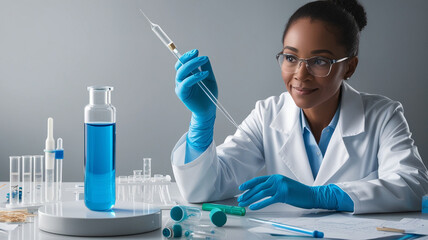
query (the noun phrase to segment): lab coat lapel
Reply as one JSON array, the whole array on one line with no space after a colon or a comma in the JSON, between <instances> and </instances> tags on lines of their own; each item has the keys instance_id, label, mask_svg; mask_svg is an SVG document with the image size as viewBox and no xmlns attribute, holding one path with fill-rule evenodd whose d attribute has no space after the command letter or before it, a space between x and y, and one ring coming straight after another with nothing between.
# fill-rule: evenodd
<instances>
[{"instance_id":1,"label":"lab coat lapel","mask_svg":"<svg viewBox=\"0 0 428 240\"><path fill-rule=\"evenodd\" d=\"M319 171L314 183L314 185L323 185L337 173L349 159L349 154L344 139L357 135L364 132L365 120L364 110L362 100L360 94L345 82L342 84L342 99L339 119L338 123L329 143Z\"/></svg>"},{"instance_id":2,"label":"lab coat lapel","mask_svg":"<svg viewBox=\"0 0 428 240\"><path fill-rule=\"evenodd\" d=\"M273 121L270 126L284 136L284 142L278 153L280 157L289 170L295 175L295 179L300 182L309 185L313 185L314 180L303 140L303 137L300 124L300 116L299 118L300 109L295 104L290 95L288 95L285 101L284 107L280 111L276 118Z\"/></svg>"}]
</instances>

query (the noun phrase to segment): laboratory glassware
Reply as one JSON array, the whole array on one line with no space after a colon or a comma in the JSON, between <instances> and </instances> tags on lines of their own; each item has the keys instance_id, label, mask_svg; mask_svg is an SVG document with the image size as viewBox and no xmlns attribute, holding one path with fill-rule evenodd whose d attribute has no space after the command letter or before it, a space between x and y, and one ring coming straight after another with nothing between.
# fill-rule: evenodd
<instances>
[{"instance_id":1,"label":"laboratory glassware","mask_svg":"<svg viewBox=\"0 0 428 240\"><path fill-rule=\"evenodd\" d=\"M55 198L54 180L55 150L55 142L53 136L53 119L48 117L47 136L45 144L45 171L46 169L45 176L45 201L48 202L53 202Z\"/></svg>"},{"instance_id":2,"label":"laboratory glassware","mask_svg":"<svg viewBox=\"0 0 428 240\"><path fill-rule=\"evenodd\" d=\"M84 194L85 204L90 210L99 211L105 211L111 209L115 203L115 158L116 124L116 109L111 103L111 93L114 87L104 86L93 86L88 88L89 94L89 103L85 108L85 163Z\"/></svg>"},{"instance_id":3,"label":"laboratory glassware","mask_svg":"<svg viewBox=\"0 0 428 240\"><path fill-rule=\"evenodd\" d=\"M162 42L181 63L180 57L182 56L178 51L174 43L161 28L158 24L153 23L145 14L140 8L140 11L144 16L150 24L152 30ZM203 82L204 81L201 81L197 83L198 85L201 89L211 101L236 128L240 130L249 137L251 141L250 135L245 132L235 121L232 117L218 100L215 96Z\"/></svg>"},{"instance_id":4,"label":"laboratory glassware","mask_svg":"<svg viewBox=\"0 0 428 240\"><path fill-rule=\"evenodd\" d=\"M37 155L33 156L33 182L34 180L33 189L33 202L36 203L42 203L43 201L43 173L44 167L43 169L44 156L42 155Z\"/></svg>"},{"instance_id":5,"label":"laboratory glassware","mask_svg":"<svg viewBox=\"0 0 428 240\"><path fill-rule=\"evenodd\" d=\"M61 201L62 195L61 191L62 189L62 176L63 160L63 156L64 152L63 147L63 142L62 138L58 138L57 141L57 147L55 152L56 166L56 199L59 201Z\"/></svg>"},{"instance_id":6,"label":"laboratory glassware","mask_svg":"<svg viewBox=\"0 0 428 240\"><path fill-rule=\"evenodd\" d=\"M143 181L142 174L142 170L133 170L133 175L134 173L133 178L134 182L139 182Z\"/></svg>"},{"instance_id":7,"label":"laboratory glassware","mask_svg":"<svg viewBox=\"0 0 428 240\"><path fill-rule=\"evenodd\" d=\"M33 160L32 156L26 155L22 157L22 175L23 173L22 180L22 204L31 204L32 200L32 185L32 160Z\"/></svg>"},{"instance_id":8,"label":"laboratory glassware","mask_svg":"<svg viewBox=\"0 0 428 240\"><path fill-rule=\"evenodd\" d=\"M14 206L18 204L19 202L19 186L21 169L21 157L19 156L10 156L10 189L9 202L10 206Z\"/></svg>"},{"instance_id":9,"label":"laboratory glassware","mask_svg":"<svg viewBox=\"0 0 428 240\"><path fill-rule=\"evenodd\" d=\"M151 158L143 158L143 178L146 180L151 178Z\"/></svg>"}]
</instances>

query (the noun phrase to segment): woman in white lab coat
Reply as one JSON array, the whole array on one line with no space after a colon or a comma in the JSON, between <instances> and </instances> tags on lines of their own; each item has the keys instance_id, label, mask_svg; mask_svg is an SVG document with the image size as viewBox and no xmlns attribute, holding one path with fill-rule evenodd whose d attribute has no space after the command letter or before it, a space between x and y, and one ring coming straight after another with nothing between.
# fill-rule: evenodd
<instances>
[{"instance_id":1,"label":"woman in white lab coat","mask_svg":"<svg viewBox=\"0 0 428 240\"><path fill-rule=\"evenodd\" d=\"M283 35L283 50L277 55L287 92L257 102L255 108L240 126L239 130L217 147L212 137L216 112L214 106L195 83L202 80L216 96L217 87L208 57L198 57L197 49L186 53L180 60L185 64L177 63L176 94L193 113L189 130L178 142L172 153L172 164L175 177L182 195L190 202L213 201L232 197L247 190L238 200L240 206L249 206L253 211L275 203L285 203L304 208L318 208L359 213L409 211L420 210L422 196L428 192L428 174L413 140L400 103L382 96L357 92L347 82L358 66L358 51L359 33L366 24L366 15L362 6L354 0L313 1L298 9L289 20ZM265 167L266 176L255 177ZM203 72L195 74L190 73L200 66Z\"/></svg>"}]
</instances>

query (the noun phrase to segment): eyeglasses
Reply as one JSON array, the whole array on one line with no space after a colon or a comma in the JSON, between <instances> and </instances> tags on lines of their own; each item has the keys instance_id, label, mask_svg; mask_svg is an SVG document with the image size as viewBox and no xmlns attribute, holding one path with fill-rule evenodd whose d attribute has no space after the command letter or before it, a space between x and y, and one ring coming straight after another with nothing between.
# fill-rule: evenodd
<instances>
[{"instance_id":1,"label":"eyeglasses","mask_svg":"<svg viewBox=\"0 0 428 240\"><path fill-rule=\"evenodd\" d=\"M346 57L336 60L329 59L324 57L316 56L309 58L305 59L299 58L297 56L280 52L275 56L281 68L281 70L287 73L296 73L300 67L300 62L305 62L306 67L309 73L314 76L319 77L324 77L328 76L331 71L332 65L336 63L342 62L348 59L350 57Z\"/></svg>"}]
</instances>

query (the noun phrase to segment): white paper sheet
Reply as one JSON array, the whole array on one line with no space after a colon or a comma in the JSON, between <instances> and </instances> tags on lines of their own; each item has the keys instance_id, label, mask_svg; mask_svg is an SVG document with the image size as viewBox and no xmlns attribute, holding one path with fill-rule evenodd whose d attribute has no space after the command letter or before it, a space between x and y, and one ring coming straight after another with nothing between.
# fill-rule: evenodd
<instances>
[{"instance_id":1,"label":"white paper sheet","mask_svg":"<svg viewBox=\"0 0 428 240\"><path fill-rule=\"evenodd\" d=\"M0 223L0 230L9 231L11 231L15 229L18 225L19 224L10 224Z\"/></svg>"},{"instance_id":2,"label":"white paper sheet","mask_svg":"<svg viewBox=\"0 0 428 240\"><path fill-rule=\"evenodd\" d=\"M267 219L269 220L313 230L317 230L324 233L324 238L354 239L368 239L392 236L399 235L403 235L398 233L377 231L376 227L382 226L387 221L383 220L379 220L356 217L345 215L335 214L323 217L311 218L307 217L293 218ZM251 228L250 231L257 233L281 234L298 235L300 234L279 230L279 231L259 226L261 227Z\"/></svg>"},{"instance_id":3,"label":"white paper sheet","mask_svg":"<svg viewBox=\"0 0 428 240\"><path fill-rule=\"evenodd\" d=\"M392 228L401 229L405 230L405 233L411 233L415 234L428 235L428 220L412 218L403 218L402 220L398 222L388 221L383 223L383 227L387 227Z\"/></svg>"}]
</instances>

